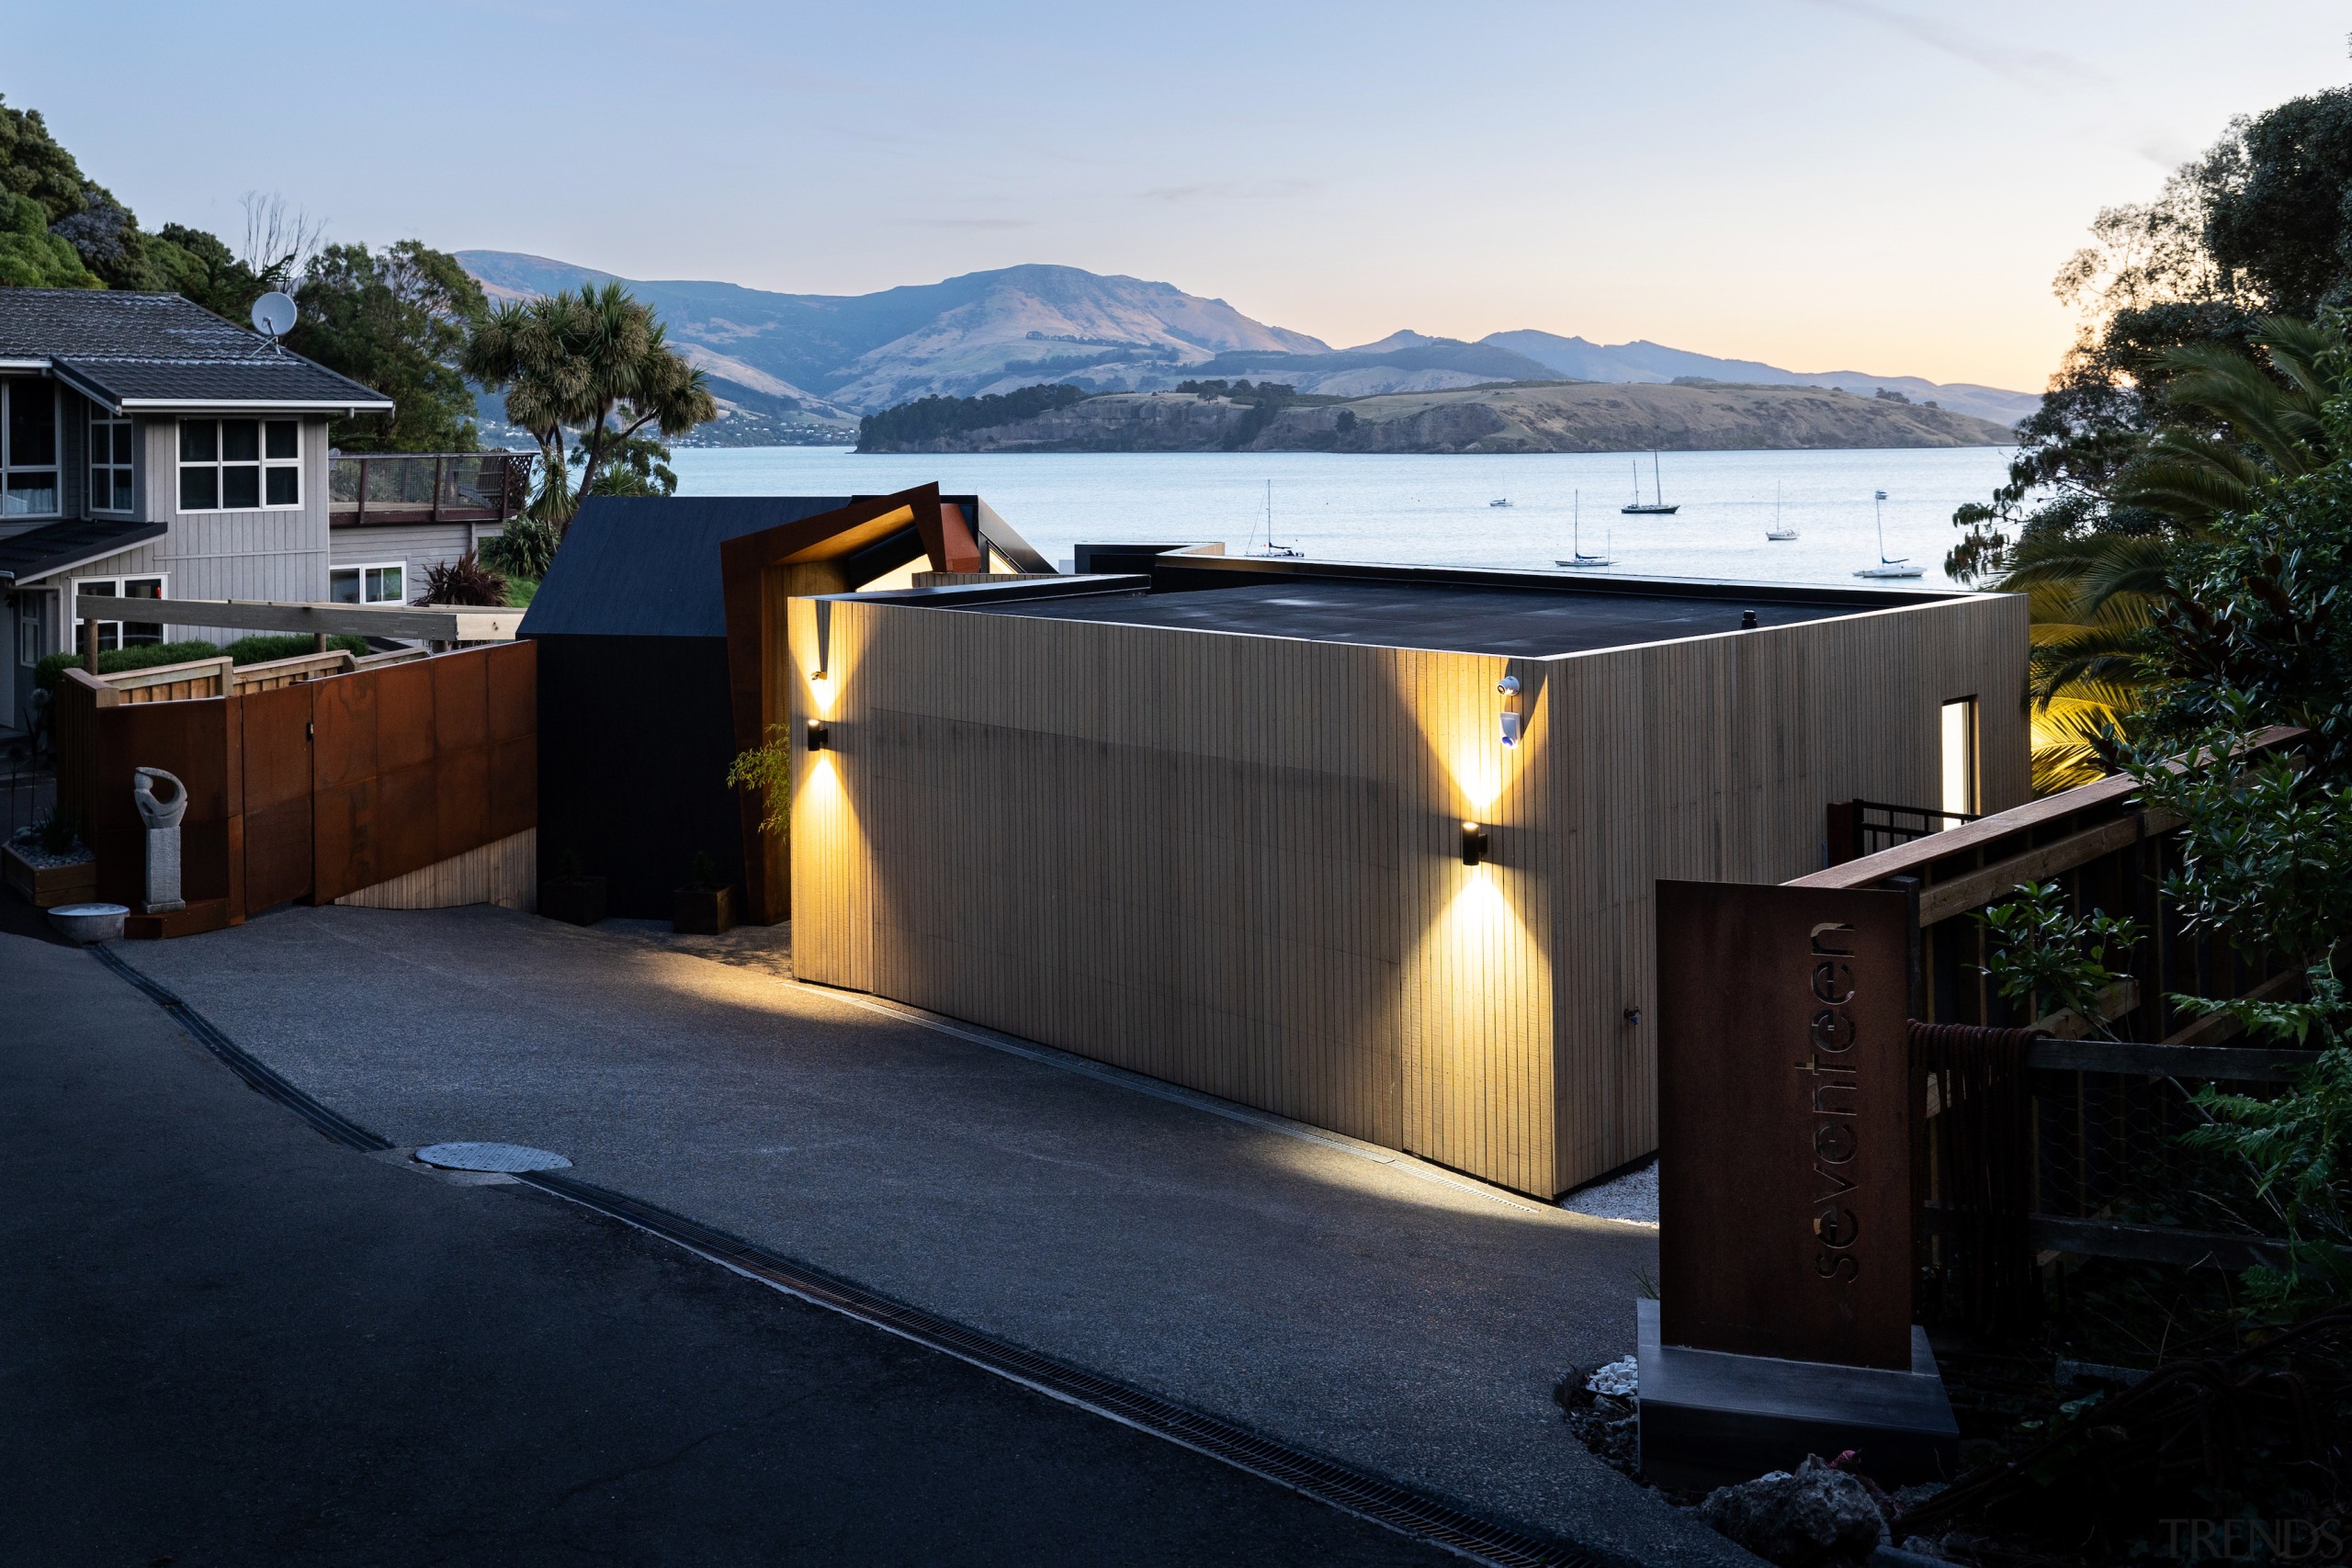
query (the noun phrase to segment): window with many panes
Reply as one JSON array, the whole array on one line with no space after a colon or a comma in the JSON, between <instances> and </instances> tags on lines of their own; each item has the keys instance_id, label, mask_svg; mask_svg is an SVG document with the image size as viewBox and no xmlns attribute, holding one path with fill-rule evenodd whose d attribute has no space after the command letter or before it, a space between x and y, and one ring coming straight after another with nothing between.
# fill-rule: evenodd
<instances>
[{"instance_id":1,"label":"window with many panes","mask_svg":"<svg viewBox=\"0 0 2352 1568\"><path fill-rule=\"evenodd\" d=\"M89 506L96 511L128 512L133 509L132 422L128 418L109 416L103 409L92 408L89 420Z\"/></svg>"},{"instance_id":2,"label":"window with many panes","mask_svg":"<svg viewBox=\"0 0 2352 1568\"><path fill-rule=\"evenodd\" d=\"M156 601L165 598L166 578L159 575L125 578L77 580L73 586L76 597L86 595ZM97 623L99 649L103 651L123 647L159 644L164 640L164 626L162 622L99 619ZM74 622L74 638L72 646L77 649L86 647L85 625L77 615Z\"/></svg>"},{"instance_id":3,"label":"window with many panes","mask_svg":"<svg viewBox=\"0 0 2352 1568\"><path fill-rule=\"evenodd\" d=\"M331 600L345 604L404 604L404 566L401 562L333 568L331 571Z\"/></svg>"},{"instance_id":4,"label":"window with many panes","mask_svg":"<svg viewBox=\"0 0 2352 1568\"><path fill-rule=\"evenodd\" d=\"M21 379L0 382L0 514L10 517L55 515L61 509L56 393L49 382Z\"/></svg>"},{"instance_id":5,"label":"window with many panes","mask_svg":"<svg viewBox=\"0 0 2352 1568\"><path fill-rule=\"evenodd\" d=\"M209 419L182 421L179 429L179 508L182 512L290 508L300 505L300 423L296 420Z\"/></svg>"}]
</instances>

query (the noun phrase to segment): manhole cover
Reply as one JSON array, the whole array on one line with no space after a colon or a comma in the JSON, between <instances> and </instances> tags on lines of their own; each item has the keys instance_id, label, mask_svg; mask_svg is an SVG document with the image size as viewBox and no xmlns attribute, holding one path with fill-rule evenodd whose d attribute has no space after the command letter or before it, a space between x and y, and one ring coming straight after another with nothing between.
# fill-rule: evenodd
<instances>
[{"instance_id":1,"label":"manhole cover","mask_svg":"<svg viewBox=\"0 0 2352 1568\"><path fill-rule=\"evenodd\" d=\"M497 1143L451 1142L419 1148L414 1156L420 1162L448 1169L509 1174L569 1168L572 1162L558 1154L527 1146Z\"/></svg>"}]
</instances>

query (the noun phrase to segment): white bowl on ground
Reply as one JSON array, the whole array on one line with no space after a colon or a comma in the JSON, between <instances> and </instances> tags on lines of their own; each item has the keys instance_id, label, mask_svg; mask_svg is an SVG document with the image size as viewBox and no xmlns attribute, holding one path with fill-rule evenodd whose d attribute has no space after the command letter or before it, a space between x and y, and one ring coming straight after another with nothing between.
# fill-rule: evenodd
<instances>
[{"instance_id":1,"label":"white bowl on ground","mask_svg":"<svg viewBox=\"0 0 2352 1568\"><path fill-rule=\"evenodd\" d=\"M126 917L130 911L125 905L107 903L78 903L53 908L48 911L51 924L69 940L85 944L120 940Z\"/></svg>"}]
</instances>

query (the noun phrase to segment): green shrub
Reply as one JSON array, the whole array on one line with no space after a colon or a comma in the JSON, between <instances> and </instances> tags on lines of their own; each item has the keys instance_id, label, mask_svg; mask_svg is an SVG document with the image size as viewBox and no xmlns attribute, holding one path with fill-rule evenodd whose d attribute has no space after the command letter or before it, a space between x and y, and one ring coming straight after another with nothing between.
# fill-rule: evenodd
<instances>
[{"instance_id":1,"label":"green shrub","mask_svg":"<svg viewBox=\"0 0 2352 1568\"><path fill-rule=\"evenodd\" d=\"M243 665L300 657L315 651L314 634L259 634L238 638L224 649L237 665ZM357 636L340 636L328 638L328 649L347 651L364 657L372 651L365 638Z\"/></svg>"},{"instance_id":2,"label":"green shrub","mask_svg":"<svg viewBox=\"0 0 2352 1568\"><path fill-rule=\"evenodd\" d=\"M224 649L209 641L198 639L152 645L139 645L100 652L97 671L103 675L218 657L225 651L238 666L301 656L314 651L315 639L312 634L270 634L240 637ZM43 657L36 665L35 684L53 694L64 670L83 665L85 655L79 651L62 651ZM328 649L345 650L363 657L373 651L364 638L355 636L331 637Z\"/></svg>"},{"instance_id":3,"label":"green shrub","mask_svg":"<svg viewBox=\"0 0 2352 1568\"><path fill-rule=\"evenodd\" d=\"M97 671L103 675L218 657L222 650L209 641L195 639L177 642L134 646L99 652ZM52 653L36 664L36 685L53 694L64 670L83 664L85 656L78 650Z\"/></svg>"}]
</instances>

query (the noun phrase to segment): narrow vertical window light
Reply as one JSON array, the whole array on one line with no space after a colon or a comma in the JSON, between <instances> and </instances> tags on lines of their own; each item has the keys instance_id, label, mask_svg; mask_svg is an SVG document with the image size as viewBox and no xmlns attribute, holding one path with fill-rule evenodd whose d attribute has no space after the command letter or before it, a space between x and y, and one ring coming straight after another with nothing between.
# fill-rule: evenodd
<instances>
[{"instance_id":1,"label":"narrow vertical window light","mask_svg":"<svg viewBox=\"0 0 2352 1568\"><path fill-rule=\"evenodd\" d=\"M1979 773L1976 698L1971 697L1944 703L1940 711L1941 810L1948 815L1946 828L1960 825L1955 818L1977 815L1979 807Z\"/></svg>"}]
</instances>

